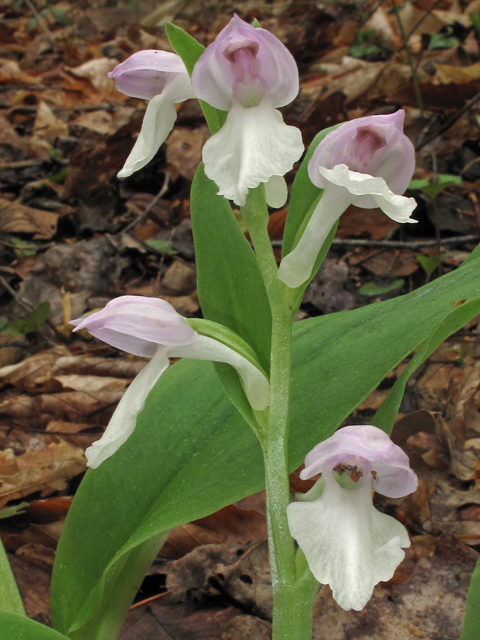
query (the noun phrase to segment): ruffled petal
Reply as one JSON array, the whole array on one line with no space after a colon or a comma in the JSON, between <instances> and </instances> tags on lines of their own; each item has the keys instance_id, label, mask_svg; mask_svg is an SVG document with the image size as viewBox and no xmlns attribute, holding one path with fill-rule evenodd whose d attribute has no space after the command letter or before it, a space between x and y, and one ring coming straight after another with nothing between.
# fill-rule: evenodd
<instances>
[{"instance_id":1,"label":"ruffled petal","mask_svg":"<svg viewBox=\"0 0 480 640\"><path fill-rule=\"evenodd\" d=\"M245 108L238 104L234 104L228 115L227 119L221 130L207 141L203 149L203 157L206 175L218 185L220 194L232 200L239 206L244 206L249 188L254 188L263 182L267 182L272 176L282 176L291 169L294 163L303 153L303 145L300 131L296 128L285 124L280 113L265 100L255 107Z\"/></svg>"},{"instance_id":2,"label":"ruffled petal","mask_svg":"<svg viewBox=\"0 0 480 640\"><path fill-rule=\"evenodd\" d=\"M339 164L332 169L328 169L322 166L318 168L321 175L332 184L347 189L352 197L352 203L363 208L372 208L378 206L383 210L386 215L397 222L402 223L408 222L413 223L418 222L410 217L417 205L415 199L395 194L391 191L383 178L357 172L349 170L346 164Z\"/></svg>"},{"instance_id":3,"label":"ruffled petal","mask_svg":"<svg viewBox=\"0 0 480 640\"><path fill-rule=\"evenodd\" d=\"M189 77L183 74L169 78L161 94L152 98L147 107L140 132L134 146L121 171L117 174L119 178L128 177L148 164L153 158L173 128L177 116L174 103L193 97Z\"/></svg>"},{"instance_id":4,"label":"ruffled petal","mask_svg":"<svg viewBox=\"0 0 480 640\"><path fill-rule=\"evenodd\" d=\"M300 286L309 279L317 257L332 227L351 202L351 195L344 189L330 185L324 192L310 219L304 232L295 248L282 259L279 269L278 278L290 287L295 288Z\"/></svg>"},{"instance_id":5,"label":"ruffled petal","mask_svg":"<svg viewBox=\"0 0 480 640\"><path fill-rule=\"evenodd\" d=\"M320 498L314 501L293 503L288 506L287 512L290 531L304 553L312 573L320 583L330 585L335 600L345 610L353 609L359 611L365 606L372 594L374 586L379 582L390 580L405 554L402 549L411 546L405 527L393 518L377 511L373 506L368 482L354 490L344 490L330 477Z\"/></svg>"},{"instance_id":6,"label":"ruffled petal","mask_svg":"<svg viewBox=\"0 0 480 640\"><path fill-rule=\"evenodd\" d=\"M273 175L265 184L265 190L266 202L270 207L280 209L285 205L288 197L288 190L286 182L283 176Z\"/></svg>"},{"instance_id":7,"label":"ruffled petal","mask_svg":"<svg viewBox=\"0 0 480 640\"><path fill-rule=\"evenodd\" d=\"M115 453L134 431L136 424L137 417L143 409L148 395L160 377L168 367L169 361L164 349L160 347L147 365L136 377L130 385L120 401L102 437L87 449L85 453L89 467L96 468L104 461Z\"/></svg>"},{"instance_id":8,"label":"ruffled petal","mask_svg":"<svg viewBox=\"0 0 480 640\"><path fill-rule=\"evenodd\" d=\"M241 355L229 347L214 339L200 334L194 344L186 346L176 347L170 347L167 354L172 357L180 357L226 363L234 367L240 376L248 399L251 405L255 410L262 411L268 406L270 397L269 382L263 373L253 364Z\"/></svg>"}]
</instances>

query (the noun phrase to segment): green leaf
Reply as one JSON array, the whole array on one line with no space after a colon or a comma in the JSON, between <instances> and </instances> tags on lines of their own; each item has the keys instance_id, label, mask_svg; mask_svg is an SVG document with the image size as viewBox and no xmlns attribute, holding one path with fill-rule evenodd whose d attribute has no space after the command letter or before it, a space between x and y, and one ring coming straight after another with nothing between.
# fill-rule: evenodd
<instances>
[{"instance_id":1,"label":"green leaf","mask_svg":"<svg viewBox=\"0 0 480 640\"><path fill-rule=\"evenodd\" d=\"M451 33L446 33L430 34L430 40L428 46L428 50L445 49L455 47L459 45L459 40L455 37Z\"/></svg>"},{"instance_id":2,"label":"green leaf","mask_svg":"<svg viewBox=\"0 0 480 640\"><path fill-rule=\"evenodd\" d=\"M66 640L66 636L52 629L22 615L5 611L0 611L0 622L1 636L2 640Z\"/></svg>"},{"instance_id":3,"label":"green leaf","mask_svg":"<svg viewBox=\"0 0 480 640\"><path fill-rule=\"evenodd\" d=\"M155 238L150 238L143 243L149 248L163 255L176 255L178 252L172 249L172 245L171 241Z\"/></svg>"},{"instance_id":4,"label":"green leaf","mask_svg":"<svg viewBox=\"0 0 480 640\"><path fill-rule=\"evenodd\" d=\"M165 24L166 34L173 49L182 59L188 72L191 76L196 62L206 49L196 40L182 29L170 23ZM228 112L216 109L200 99L199 102L210 130L214 135L224 125Z\"/></svg>"},{"instance_id":5,"label":"green leaf","mask_svg":"<svg viewBox=\"0 0 480 640\"><path fill-rule=\"evenodd\" d=\"M38 249L35 245L26 242L18 238L14 237L10 237L9 240L11 244L15 245L14 251L18 257L27 257L36 255Z\"/></svg>"},{"instance_id":6,"label":"green leaf","mask_svg":"<svg viewBox=\"0 0 480 640\"><path fill-rule=\"evenodd\" d=\"M240 336L255 352L264 370L269 371L271 325L271 313L264 284L256 258L247 240L239 228L228 201L217 194L217 186L205 176L202 163L198 169L193 181L191 193L191 215L196 257L198 294L204 317L227 327Z\"/></svg>"},{"instance_id":7,"label":"green leaf","mask_svg":"<svg viewBox=\"0 0 480 640\"><path fill-rule=\"evenodd\" d=\"M55 627L65 633L77 629L71 636L75 640L96 640L94 618L100 615L105 602L128 580L128 571L119 571L138 547L169 528L204 516L261 489L264 485L262 455L258 441L225 395L211 365L204 362L183 360L166 371L150 396L137 421L137 429L116 454L97 469L86 474L69 512L58 549L52 584L52 603ZM293 380L289 453L289 469L296 469L313 445L329 436L399 362L439 330L439 324L455 310L460 300L466 300L463 320L468 321L476 312L476 305L466 305L479 300L480 259L476 250L476 256L454 271L410 294L351 311L305 320L294 325Z\"/></svg>"},{"instance_id":8,"label":"green leaf","mask_svg":"<svg viewBox=\"0 0 480 640\"><path fill-rule=\"evenodd\" d=\"M6 334L14 336L19 336L27 333L31 333L36 331L43 326L47 322L50 312L50 305L47 301L39 304L33 312L24 319L16 319L7 324L1 331Z\"/></svg>"},{"instance_id":9,"label":"green leaf","mask_svg":"<svg viewBox=\"0 0 480 640\"><path fill-rule=\"evenodd\" d=\"M461 635L459 640L478 640L480 625L480 560L478 560L474 571L471 580L467 596L466 609L466 613Z\"/></svg>"},{"instance_id":10,"label":"green leaf","mask_svg":"<svg viewBox=\"0 0 480 640\"><path fill-rule=\"evenodd\" d=\"M384 294L400 288L404 283L404 279L398 279L387 285L383 286L379 286L372 282L367 283L361 286L358 290L360 294L367 296L374 296Z\"/></svg>"},{"instance_id":11,"label":"green leaf","mask_svg":"<svg viewBox=\"0 0 480 640\"><path fill-rule=\"evenodd\" d=\"M251 347L235 333L223 325L217 323L206 319L190 318L186 320L197 333L214 339L222 343L237 352L257 368L262 369L262 368L255 353Z\"/></svg>"},{"instance_id":12,"label":"green leaf","mask_svg":"<svg viewBox=\"0 0 480 640\"><path fill-rule=\"evenodd\" d=\"M308 214L313 212L312 206L317 202L323 190L313 185L308 175L308 164L317 146L325 137L329 133L341 125L339 124L323 130L317 134L312 142L298 171L292 186L288 213L286 220L282 246L282 257L291 252L294 247L297 234L305 218Z\"/></svg>"},{"instance_id":13,"label":"green leaf","mask_svg":"<svg viewBox=\"0 0 480 640\"><path fill-rule=\"evenodd\" d=\"M381 428L388 433L391 433L403 396L408 379L418 367L429 357L446 338L464 326L469 320L480 312L480 300L474 300L456 308L441 321L436 329L432 334L421 346L398 378L387 396L371 421L372 424Z\"/></svg>"},{"instance_id":14,"label":"green leaf","mask_svg":"<svg viewBox=\"0 0 480 640\"><path fill-rule=\"evenodd\" d=\"M28 505L28 502L21 502L20 504L7 507L0 509L0 519L4 519L12 517L20 514L25 513L24 507Z\"/></svg>"},{"instance_id":15,"label":"green leaf","mask_svg":"<svg viewBox=\"0 0 480 640\"><path fill-rule=\"evenodd\" d=\"M431 181L430 178L415 180L411 180L408 188L412 190L420 190L433 199L441 192L445 189L461 183L463 179L459 176L444 174L436 176L436 181Z\"/></svg>"},{"instance_id":16,"label":"green leaf","mask_svg":"<svg viewBox=\"0 0 480 640\"><path fill-rule=\"evenodd\" d=\"M10 612L22 616L26 616L25 612L20 594L5 550L2 542L0 539L0 608L1 612ZM0 626L1 624L1 617L0 619Z\"/></svg>"},{"instance_id":17,"label":"green leaf","mask_svg":"<svg viewBox=\"0 0 480 640\"><path fill-rule=\"evenodd\" d=\"M417 260L427 275L429 276L438 268L442 261L442 257L439 255L432 255L428 256L421 255L417 256Z\"/></svg>"},{"instance_id":18,"label":"green leaf","mask_svg":"<svg viewBox=\"0 0 480 640\"><path fill-rule=\"evenodd\" d=\"M217 195L217 186L206 177L201 163L194 178L191 191L191 215L196 257L198 295L204 317L230 329L252 348L264 371L268 374L270 364L271 312L263 279L255 256L236 220L229 203L224 197ZM237 373L228 365L216 363L215 368L223 386L230 399L250 425L255 425L253 414Z\"/></svg>"}]
</instances>

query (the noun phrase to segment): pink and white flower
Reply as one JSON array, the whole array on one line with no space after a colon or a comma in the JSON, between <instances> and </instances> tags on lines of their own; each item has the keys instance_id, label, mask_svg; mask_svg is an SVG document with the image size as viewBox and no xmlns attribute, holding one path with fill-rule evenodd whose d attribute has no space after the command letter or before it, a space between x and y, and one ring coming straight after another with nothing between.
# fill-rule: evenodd
<instances>
[{"instance_id":1,"label":"pink and white flower","mask_svg":"<svg viewBox=\"0 0 480 640\"><path fill-rule=\"evenodd\" d=\"M125 178L142 168L151 161L173 128L177 116L174 104L195 97L192 89L189 75L181 58L176 54L159 50L143 50L133 54L123 62L117 65L107 76L115 81L117 89L129 96L149 100L140 132L135 144L118 177Z\"/></svg>"},{"instance_id":2,"label":"pink and white flower","mask_svg":"<svg viewBox=\"0 0 480 640\"><path fill-rule=\"evenodd\" d=\"M197 97L218 109L229 112L224 126L204 145L203 154L206 175L218 185L220 194L240 205L244 206L248 190L266 182L267 202L275 206L286 199L285 181L277 179L291 169L304 151L300 132L297 128L285 125L278 108L287 105L297 96L299 89L298 69L293 57L287 49L273 34L261 28L254 28L235 15L197 61L192 74L192 87Z\"/></svg>"},{"instance_id":3,"label":"pink and white flower","mask_svg":"<svg viewBox=\"0 0 480 640\"><path fill-rule=\"evenodd\" d=\"M94 336L110 345L136 355L152 358L145 368L138 374L121 399L103 436L85 451L89 466L95 468L118 450L135 429L137 417L144 407L147 397L158 380L168 367L170 357L180 357L226 363L237 369L249 402L254 409L260 411L269 405L269 382L263 373L246 358L218 340L198 334L180 314L165 300L136 296L122 296L111 301L100 311L71 322L75 327L74 331L85 329Z\"/></svg>"},{"instance_id":4,"label":"pink and white flower","mask_svg":"<svg viewBox=\"0 0 480 640\"><path fill-rule=\"evenodd\" d=\"M287 512L290 531L304 553L312 573L321 584L330 584L334 598L343 609L361 610L369 600L377 582L391 580L396 568L404 558L404 548L410 547L410 540L404 527L395 519L376 510L373 504L371 490L392 498L398 498L414 492L419 480L410 468L408 456L392 442L387 434L373 425L344 427L307 454L300 478L307 479L321 472L321 478L309 492L287 507Z\"/></svg>"},{"instance_id":5,"label":"pink and white flower","mask_svg":"<svg viewBox=\"0 0 480 640\"><path fill-rule=\"evenodd\" d=\"M410 217L416 206L415 199L401 196L407 188L413 174L415 163L414 147L403 131L404 111L400 110L393 114L364 117L344 124L325 136L315 150L308 164L308 171L311 182L324 191L298 243L292 251L283 258L279 270L279 278L290 287L297 288L310 278L318 254L330 231L335 223L351 203L362 208L380 207L387 216L400 223L417 222Z\"/></svg>"}]
</instances>

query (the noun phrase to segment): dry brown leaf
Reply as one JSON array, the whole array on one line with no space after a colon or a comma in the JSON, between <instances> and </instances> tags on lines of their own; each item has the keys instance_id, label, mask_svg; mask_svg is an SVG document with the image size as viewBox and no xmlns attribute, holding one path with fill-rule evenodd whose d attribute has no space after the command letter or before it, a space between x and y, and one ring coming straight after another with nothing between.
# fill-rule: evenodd
<instances>
[{"instance_id":1,"label":"dry brown leaf","mask_svg":"<svg viewBox=\"0 0 480 640\"><path fill-rule=\"evenodd\" d=\"M50 151L56 139L61 136L68 136L68 125L54 115L51 109L44 101L40 101L35 118L33 135L30 139L30 147L36 156L49 160L50 156Z\"/></svg>"},{"instance_id":2,"label":"dry brown leaf","mask_svg":"<svg viewBox=\"0 0 480 640\"><path fill-rule=\"evenodd\" d=\"M19 456L15 456L14 452L10 449L0 452L0 506L5 505L8 501L20 498L41 490L43 496L56 491L64 490L67 481L86 469L86 461L82 450L64 443L50 445L43 449L35 451L29 451Z\"/></svg>"},{"instance_id":3,"label":"dry brown leaf","mask_svg":"<svg viewBox=\"0 0 480 640\"><path fill-rule=\"evenodd\" d=\"M35 393L51 391L59 391L61 388L58 383L53 378L53 367L61 357L69 355L68 349L62 345L56 345L51 349L33 355L15 365L5 366L0 369L0 380L5 384L14 386L30 393Z\"/></svg>"},{"instance_id":4,"label":"dry brown leaf","mask_svg":"<svg viewBox=\"0 0 480 640\"><path fill-rule=\"evenodd\" d=\"M431 82L434 84L468 84L480 80L480 62L467 66L462 67L447 65L435 64L436 74Z\"/></svg>"},{"instance_id":5,"label":"dry brown leaf","mask_svg":"<svg viewBox=\"0 0 480 640\"><path fill-rule=\"evenodd\" d=\"M193 180L196 171L202 157L202 149L204 144L210 135L207 125L195 129L180 127L175 127L168 139L167 154L167 162L171 164L177 169L178 173L189 180Z\"/></svg>"},{"instance_id":6,"label":"dry brown leaf","mask_svg":"<svg viewBox=\"0 0 480 640\"><path fill-rule=\"evenodd\" d=\"M162 294L168 294L177 296L182 295L190 295L196 288L196 270L184 263L176 259L171 266L167 270L163 278L162 279L159 292Z\"/></svg>"},{"instance_id":7,"label":"dry brown leaf","mask_svg":"<svg viewBox=\"0 0 480 640\"><path fill-rule=\"evenodd\" d=\"M28 155L28 145L24 138L19 135L9 121L4 115L0 115L0 147L2 150L2 161L13 161L22 159Z\"/></svg>"},{"instance_id":8,"label":"dry brown leaf","mask_svg":"<svg viewBox=\"0 0 480 640\"><path fill-rule=\"evenodd\" d=\"M375 240L387 239L399 225L388 217L379 209L361 209L351 205L341 217L336 237L341 238L356 237L366 235Z\"/></svg>"},{"instance_id":9,"label":"dry brown leaf","mask_svg":"<svg viewBox=\"0 0 480 640\"><path fill-rule=\"evenodd\" d=\"M37 430L45 426L53 419L71 422L82 422L92 414L95 414L95 423L91 426L97 426L103 412L110 414L123 395L123 389L119 390L109 391L102 390L94 393L80 391L64 392L49 394L42 394L32 397L24 395L17 395L3 401L0 405L0 414L12 419L20 424Z\"/></svg>"},{"instance_id":10,"label":"dry brown leaf","mask_svg":"<svg viewBox=\"0 0 480 640\"><path fill-rule=\"evenodd\" d=\"M51 212L32 208L19 203L0 198L0 233L32 233L34 239L50 239L56 232L58 216Z\"/></svg>"},{"instance_id":11,"label":"dry brown leaf","mask_svg":"<svg viewBox=\"0 0 480 640\"><path fill-rule=\"evenodd\" d=\"M385 251L376 249L361 251L349 257L348 261L351 266L361 263L363 267L371 273L378 276L399 277L409 276L420 268L417 258L417 254L413 251L406 249L391 251Z\"/></svg>"},{"instance_id":12,"label":"dry brown leaf","mask_svg":"<svg viewBox=\"0 0 480 640\"><path fill-rule=\"evenodd\" d=\"M267 538L266 518L264 514L254 509L241 509L234 505L230 505L211 515L188 524L175 527L168 538L159 555L164 558L175 559L182 557L197 547L208 544L219 544L225 542L235 542L246 544L254 540L262 540Z\"/></svg>"},{"instance_id":13,"label":"dry brown leaf","mask_svg":"<svg viewBox=\"0 0 480 640\"><path fill-rule=\"evenodd\" d=\"M103 93L108 94L114 92L114 81L108 78L107 74L117 65L117 61L110 58L99 58L90 60L77 67L70 69L70 70L75 76L88 79L90 81L94 88Z\"/></svg>"},{"instance_id":14,"label":"dry brown leaf","mask_svg":"<svg viewBox=\"0 0 480 640\"><path fill-rule=\"evenodd\" d=\"M128 384L128 380L104 376L85 375L71 374L55 376L54 380L59 382L63 390L68 391L83 391L87 393L95 394L100 391L109 391L124 390Z\"/></svg>"}]
</instances>

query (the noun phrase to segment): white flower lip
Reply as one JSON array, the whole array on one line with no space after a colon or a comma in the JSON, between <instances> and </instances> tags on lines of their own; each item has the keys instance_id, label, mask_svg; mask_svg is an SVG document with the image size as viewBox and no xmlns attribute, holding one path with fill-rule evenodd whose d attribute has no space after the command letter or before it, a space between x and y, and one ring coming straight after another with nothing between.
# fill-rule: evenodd
<instances>
[{"instance_id":1,"label":"white flower lip","mask_svg":"<svg viewBox=\"0 0 480 640\"><path fill-rule=\"evenodd\" d=\"M393 444L387 434L375 427L368 425L345 427L317 446L307 455L301 477L305 479L320 473L324 487L320 497L291 504L286 508L290 531L304 553L311 571L319 582L331 586L334 598L343 609L362 610L371 596L376 583L389 580L404 557L403 549L411 546L405 527L393 518L377 511L373 505L371 494L372 485L378 492L391 497L405 496L415 490L418 482L416 476L409 467L408 458L400 448ZM350 488L342 488L332 474L333 471L350 475Z\"/></svg>"},{"instance_id":2,"label":"white flower lip","mask_svg":"<svg viewBox=\"0 0 480 640\"><path fill-rule=\"evenodd\" d=\"M248 191L262 183L268 183L272 177L283 177L300 157L304 149L300 131L296 128L285 124L277 108L289 104L299 92L298 68L293 57L283 44L271 33L263 29L253 27L234 15L230 22L218 35L214 42L205 51L195 65L192 75L192 86L198 98L216 108L229 112L225 124L203 147L203 159L206 175L220 187L218 193L242 207L245 203ZM283 206L284 188L280 189L278 181L274 190L270 184L267 194L272 205L278 207Z\"/></svg>"},{"instance_id":3,"label":"white flower lip","mask_svg":"<svg viewBox=\"0 0 480 640\"><path fill-rule=\"evenodd\" d=\"M248 190L256 187L261 183L268 183L273 176L282 176L293 167L294 162L299 158L303 151L303 145L300 132L296 127L288 126L284 123L280 112L273 108L265 100L257 106L247 109L237 104L232 107L225 123L218 133L211 137L203 147L203 157L206 175L218 185L220 195L232 200L239 206L245 205ZM274 199L272 204L278 204L278 200ZM284 192L279 201L287 194Z\"/></svg>"}]
</instances>

